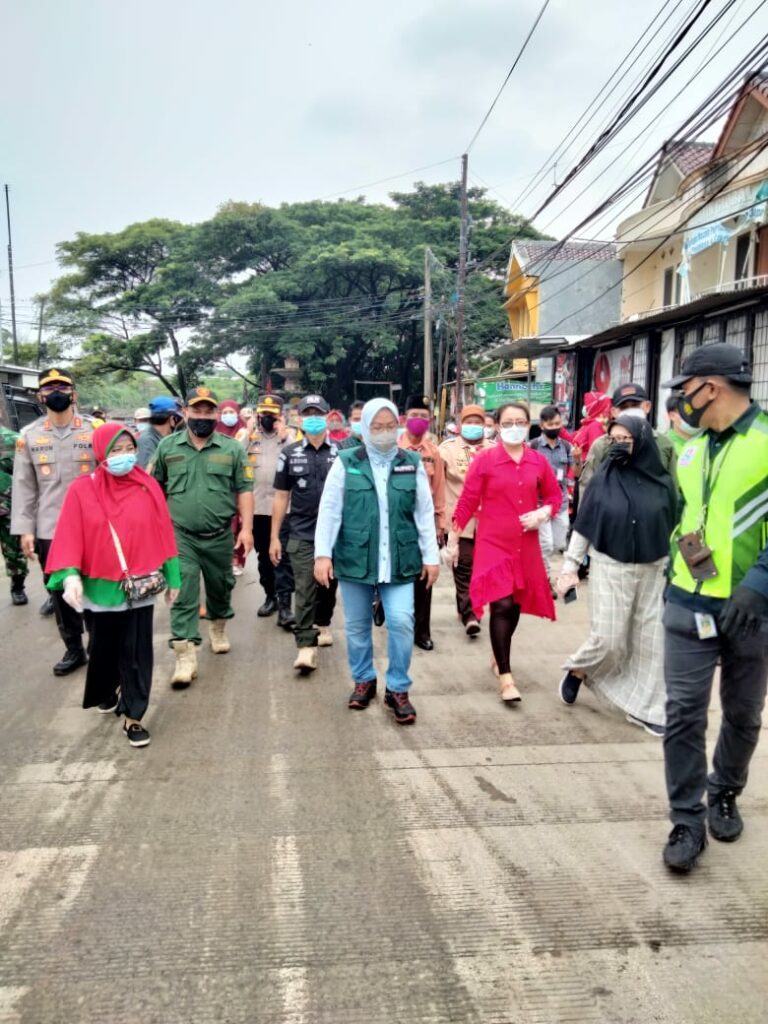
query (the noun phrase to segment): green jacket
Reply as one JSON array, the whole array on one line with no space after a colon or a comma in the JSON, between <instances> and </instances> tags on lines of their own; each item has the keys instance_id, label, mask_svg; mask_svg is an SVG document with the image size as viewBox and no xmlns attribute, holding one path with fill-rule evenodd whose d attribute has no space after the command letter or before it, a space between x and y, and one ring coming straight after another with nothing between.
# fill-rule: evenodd
<instances>
[{"instance_id":1,"label":"green jacket","mask_svg":"<svg viewBox=\"0 0 768 1024\"><path fill-rule=\"evenodd\" d=\"M374 585L378 579L380 521L378 496L371 467L364 445L339 452L338 457L345 469L344 500L340 532L333 550L334 573L338 579ZM410 583L418 577L422 568L422 558L414 515L417 491L417 474L420 458L417 453L400 449L394 459L388 481L389 533L391 543L392 583Z\"/></svg>"},{"instance_id":2,"label":"green jacket","mask_svg":"<svg viewBox=\"0 0 768 1024\"><path fill-rule=\"evenodd\" d=\"M734 432L714 457L710 456L710 436L708 432L690 440L677 462L678 481L684 506L680 523L672 540L701 529L719 575L699 583L693 578L676 544L672 544L673 556L670 583L681 590L711 598L727 599L756 563L768 540L768 414L753 405L734 427ZM711 488L707 513L704 521L704 494L708 475Z\"/></svg>"}]
</instances>

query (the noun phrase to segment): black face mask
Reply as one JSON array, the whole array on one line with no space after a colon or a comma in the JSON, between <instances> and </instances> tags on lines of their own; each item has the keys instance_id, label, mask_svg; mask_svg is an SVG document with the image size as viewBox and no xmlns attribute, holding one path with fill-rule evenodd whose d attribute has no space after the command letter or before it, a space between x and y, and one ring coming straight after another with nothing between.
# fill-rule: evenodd
<instances>
[{"instance_id":1,"label":"black face mask","mask_svg":"<svg viewBox=\"0 0 768 1024\"><path fill-rule=\"evenodd\" d=\"M214 430L216 425L216 420L203 418L195 418L191 417L187 419L187 425L190 431L196 436L202 438L210 437Z\"/></svg>"},{"instance_id":2,"label":"black face mask","mask_svg":"<svg viewBox=\"0 0 768 1024\"><path fill-rule=\"evenodd\" d=\"M69 408L72 404L73 396L59 391L55 391L44 396L43 400L45 405L53 412L58 413L63 412Z\"/></svg>"},{"instance_id":3,"label":"black face mask","mask_svg":"<svg viewBox=\"0 0 768 1024\"><path fill-rule=\"evenodd\" d=\"M613 462L619 465L624 465L628 463L631 455L631 446L629 442L623 442L613 441L609 447L607 453L607 457Z\"/></svg>"},{"instance_id":4,"label":"black face mask","mask_svg":"<svg viewBox=\"0 0 768 1024\"><path fill-rule=\"evenodd\" d=\"M694 407L691 400L700 391L708 385L706 381L688 395L681 395L678 400L677 409L682 419L690 426L695 429L699 429L702 417L711 404L716 400L713 398L700 407Z\"/></svg>"},{"instance_id":5,"label":"black face mask","mask_svg":"<svg viewBox=\"0 0 768 1024\"><path fill-rule=\"evenodd\" d=\"M271 433L274 428L275 422L276 422L274 417L269 415L259 416L259 423L263 430L268 433Z\"/></svg>"},{"instance_id":6,"label":"black face mask","mask_svg":"<svg viewBox=\"0 0 768 1024\"><path fill-rule=\"evenodd\" d=\"M561 428L542 428L542 431L545 436L550 439L554 439L558 438L561 432Z\"/></svg>"}]
</instances>

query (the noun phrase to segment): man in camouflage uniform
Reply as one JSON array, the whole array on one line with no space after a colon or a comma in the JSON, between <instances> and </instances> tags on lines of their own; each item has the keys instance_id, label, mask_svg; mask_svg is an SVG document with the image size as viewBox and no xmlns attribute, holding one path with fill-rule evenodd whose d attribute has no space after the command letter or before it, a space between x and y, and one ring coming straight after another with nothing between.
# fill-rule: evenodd
<instances>
[{"instance_id":1,"label":"man in camouflage uniform","mask_svg":"<svg viewBox=\"0 0 768 1024\"><path fill-rule=\"evenodd\" d=\"M13 471L11 533L20 535L22 552L29 559L39 558L46 583L45 564L67 488L73 480L94 470L95 464L92 446L93 418L78 412L76 405L77 396L72 375L68 370L52 368L39 373L38 399L47 409L46 414L24 428L17 443ZM53 667L54 675L61 676L69 674L88 662L83 643L83 616L65 603L61 591L52 594L58 630L66 648L65 654Z\"/></svg>"},{"instance_id":2,"label":"man in camouflage uniform","mask_svg":"<svg viewBox=\"0 0 768 1024\"><path fill-rule=\"evenodd\" d=\"M27 605L28 599L25 589L25 582L28 571L27 561L22 552L20 538L11 534L10 528L12 478L15 449L20 435L0 425L0 546L5 561L6 575L11 579L11 600L14 605Z\"/></svg>"}]
</instances>

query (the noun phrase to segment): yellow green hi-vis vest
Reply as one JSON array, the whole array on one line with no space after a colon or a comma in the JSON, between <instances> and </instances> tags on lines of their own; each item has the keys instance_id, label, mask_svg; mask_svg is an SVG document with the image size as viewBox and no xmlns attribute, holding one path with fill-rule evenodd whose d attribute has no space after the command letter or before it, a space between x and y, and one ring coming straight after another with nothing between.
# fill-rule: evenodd
<instances>
[{"instance_id":1,"label":"yellow green hi-vis vest","mask_svg":"<svg viewBox=\"0 0 768 1024\"><path fill-rule=\"evenodd\" d=\"M685 505L681 521L673 536L673 557L671 583L682 590L715 598L728 598L757 560L768 539L768 415L761 410L753 420L746 433L734 433L712 460L708 454L709 439L706 433L688 443L678 457L677 468L678 481ZM699 583L693 578L675 542L679 536L703 529L704 541L712 551L718 576ZM708 508L704 522L703 507L705 502L707 469L711 484Z\"/></svg>"}]
</instances>

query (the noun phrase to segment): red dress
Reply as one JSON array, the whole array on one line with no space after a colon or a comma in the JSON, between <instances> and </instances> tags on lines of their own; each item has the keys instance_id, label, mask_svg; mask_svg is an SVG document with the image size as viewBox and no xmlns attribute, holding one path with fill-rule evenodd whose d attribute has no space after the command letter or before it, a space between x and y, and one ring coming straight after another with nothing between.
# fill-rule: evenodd
<instances>
[{"instance_id":1,"label":"red dress","mask_svg":"<svg viewBox=\"0 0 768 1024\"><path fill-rule=\"evenodd\" d=\"M517 464L500 444L477 454L471 463L455 512L455 524L461 531L475 514L478 518L470 596L475 614L481 615L486 604L512 595L523 613L555 620L555 608L541 552L538 530L524 531L518 517L543 505L551 506L553 516L559 510L562 499L561 489L546 457L524 446L521 462Z\"/></svg>"}]
</instances>

